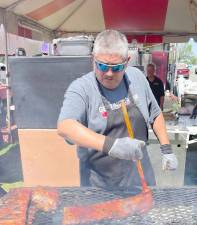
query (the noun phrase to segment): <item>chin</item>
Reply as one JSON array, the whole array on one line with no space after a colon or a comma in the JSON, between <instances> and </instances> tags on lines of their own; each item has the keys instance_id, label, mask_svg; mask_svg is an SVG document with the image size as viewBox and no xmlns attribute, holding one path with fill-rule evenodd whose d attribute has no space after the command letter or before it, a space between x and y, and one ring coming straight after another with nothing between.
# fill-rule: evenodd
<instances>
[{"instance_id":1,"label":"chin","mask_svg":"<svg viewBox=\"0 0 197 225\"><path fill-rule=\"evenodd\" d=\"M106 83L108 84L103 84L104 87L111 90L115 89L118 85L116 84L117 85L113 84L112 84Z\"/></svg>"}]
</instances>

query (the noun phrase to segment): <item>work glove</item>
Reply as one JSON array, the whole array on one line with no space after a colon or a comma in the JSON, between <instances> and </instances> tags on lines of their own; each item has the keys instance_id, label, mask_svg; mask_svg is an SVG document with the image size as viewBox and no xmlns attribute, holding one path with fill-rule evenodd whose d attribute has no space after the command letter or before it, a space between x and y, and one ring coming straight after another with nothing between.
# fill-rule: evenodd
<instances>
[{"instance_id":1,"label":"work glove","mask_svg":"<svg viewBox=\"0 0 197 225\"><path fill-rule=\"evenodd\" d=\"M145 145L145 142L137 139L132 139L128 137L114 139L110 137L106 137L103 149L104 152L106 153L110 156L121 159L137 161L136 160L142 159L143 156L142 149Z\"/></svg>"},{"instance_id":2,"label":"work glove","mask_svg":"<svg viewBox=\"0 0 197 225\"><path fill-rule=\"evenodd\" d=\"M171 145L169 144L164 144L166 145L161 145L160 147L162 154L162 169L165 170L174 170L176 169L178 165L178 161L176 155L172 152Z\"/></svg>"}]
</instances>

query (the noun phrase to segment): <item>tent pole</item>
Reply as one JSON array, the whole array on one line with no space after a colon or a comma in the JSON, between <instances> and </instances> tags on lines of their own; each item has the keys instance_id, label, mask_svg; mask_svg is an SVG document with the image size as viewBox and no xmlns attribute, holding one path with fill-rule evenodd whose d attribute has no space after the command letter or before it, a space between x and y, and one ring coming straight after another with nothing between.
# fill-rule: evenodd
<instances>
[{"instance_id":1,"label":"tent pole","mask_svg":"<svg viewBox=\"0 0 197 225\"><path fill-rule=\"evenodd\" d=\"M7 13L5 10L5 13L3 17L4 32L5 38L5 56L6 72L6 85L7 87L6 92L7 108L7 126L9 138L9 142L10 140L12 143L11 127L10 110L10 93L9 76L10 76L9 71L8 54L9 54L8 52L8 48L7 31Z\"/></svg>"}]
</instances>

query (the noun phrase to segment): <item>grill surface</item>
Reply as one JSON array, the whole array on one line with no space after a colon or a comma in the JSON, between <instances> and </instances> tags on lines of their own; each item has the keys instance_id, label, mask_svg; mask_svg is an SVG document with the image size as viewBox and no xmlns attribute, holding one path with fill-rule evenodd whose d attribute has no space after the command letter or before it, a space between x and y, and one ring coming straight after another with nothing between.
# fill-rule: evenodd
<instances>
[{"instance_id":1,"label":"grill surface","mask_svg":"<svg viewBox=\"0 0 197 225\"><path fill-rule=\"evenodd\" d=\"M197 187L185 187L181 188L174 188L158 189L152 188L154 201L155 203L153 209L144 215L140 215L130 216L124 219L117 220L109 220L95 221L90 223L86 223L86 225L106 225L110 224L117 225L131 225L135 224L140 225L171 225L169 224L178 225L197 225ZM132 195L129 193L124 193L110 192L103 190L95 188L56 188L60 195L60 201L58 207L55 211L45 212L41 211L37 211L34 217L33 222L34 225L61 225L63 216L63 208L73 206L84 206L114 199L118 199L127 197ZM31 204L29 209L31 209Z\"/></svg>"}]
</instances>

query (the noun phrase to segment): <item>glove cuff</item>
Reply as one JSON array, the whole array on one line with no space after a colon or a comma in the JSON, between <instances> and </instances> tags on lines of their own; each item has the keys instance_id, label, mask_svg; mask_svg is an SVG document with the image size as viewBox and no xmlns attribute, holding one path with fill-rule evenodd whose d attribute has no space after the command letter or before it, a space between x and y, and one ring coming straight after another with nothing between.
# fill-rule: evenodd
<instances>
[{"instance_id":1,"label":"glove cuff","mask_svg":"<svg viewBox=\"0 0 197 225\"><path fill-rule=\"evenodd\" d=\"M107 154L108 154L114 143L116 139L108 136L106 136L103 147L102 151Z\"/></svg>"},{"instance_id":2,"label":"glove cuff","mask_svg":"<svg viewBox=\"0 0 197 225\"><path fill-rule=\"evenodd\" d=\"M165 145L160 145L160 149L163 154L169 154L173 153L172 150L171 145L169 144L163 144Z\"/></svg>"}]
</instances>

